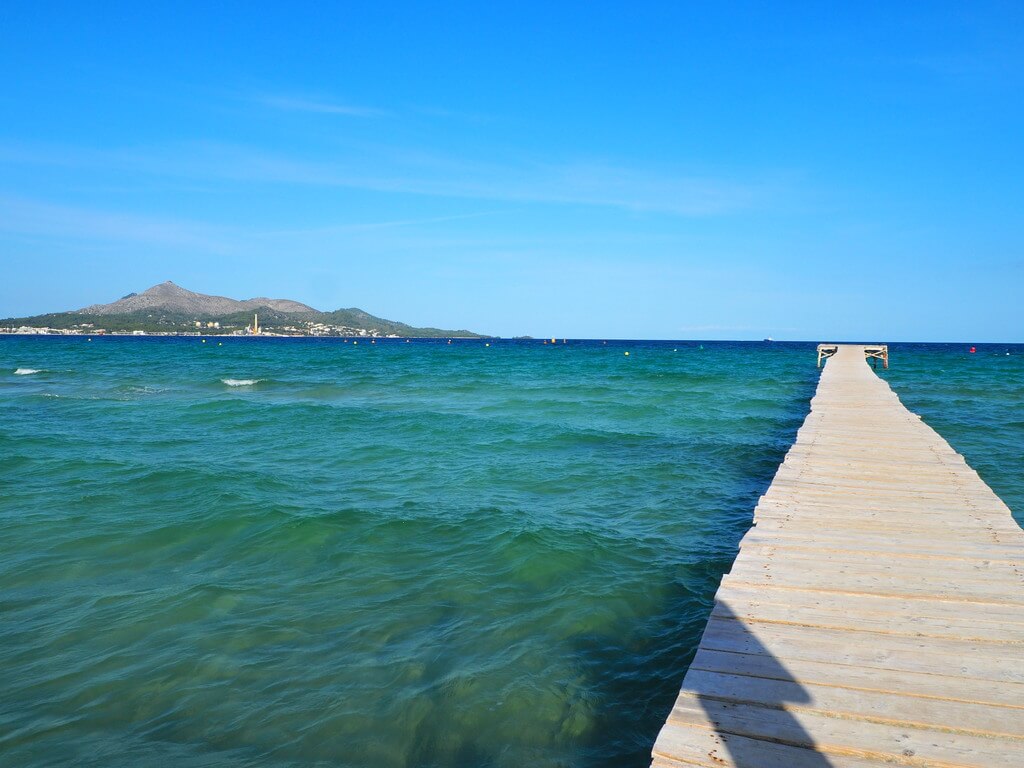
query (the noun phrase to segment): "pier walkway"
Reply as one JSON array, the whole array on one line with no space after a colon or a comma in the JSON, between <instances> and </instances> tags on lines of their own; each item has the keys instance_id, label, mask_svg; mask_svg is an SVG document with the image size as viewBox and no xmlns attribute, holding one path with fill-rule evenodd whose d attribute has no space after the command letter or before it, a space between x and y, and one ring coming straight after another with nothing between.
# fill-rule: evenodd
<instances>
[{"instance_id":1,"label":"pier walkway","mask_svg":"<svg viewBox=\"0 0 1024 768\"><path fill-rule=\"evenodd\" d=\"M840 345L823 370L811 410L766 494L761 498L732 570L722 581L710 619L677 700L654 746L652 766L737 766L741 768L863 768L885 766L1017 768L1024 765L1024 535L1006 506L938 434L905 408L891 390L867 365L863 346Z\"/></svg>"}]
</instances>

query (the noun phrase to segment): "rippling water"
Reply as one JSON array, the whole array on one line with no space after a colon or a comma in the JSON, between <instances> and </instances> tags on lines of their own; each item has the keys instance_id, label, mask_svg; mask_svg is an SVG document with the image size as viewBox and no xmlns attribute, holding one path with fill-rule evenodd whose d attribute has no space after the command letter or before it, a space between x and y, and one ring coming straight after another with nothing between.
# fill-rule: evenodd
<instances>
[{"instance_id":1,"label":"rippling water","mask_svg":"<svg viewBox=\"0 0 1024 768\"><path fill-rule=\"evenodd\" d=\"M643 766L692 655L721 575L804 415L817 378L813 345L717 343L485 342L346 343L339 340L38 338L0 338L0 753L10 765L199 766ZM903 398L956 446L1019 514L1024 508L1020 450L1024 442L1024 348L894 347L890 378Z\"/></svg>"}]
</instances>

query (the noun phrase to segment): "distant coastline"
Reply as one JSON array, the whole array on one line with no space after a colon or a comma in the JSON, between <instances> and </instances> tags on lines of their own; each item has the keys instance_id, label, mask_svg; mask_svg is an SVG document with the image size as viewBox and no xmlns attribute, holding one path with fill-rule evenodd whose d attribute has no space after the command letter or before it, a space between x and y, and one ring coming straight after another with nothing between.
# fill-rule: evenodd
<instances>
[{"instance_id":1,"label":"distant coastline","mask_svg":"<svg viewBox=\"0 0 1024 768\"><path fill-rule=\"evenodd\" d=\"M375 338L490 338L486 335L463 329L454 330L431 327L418 327L372 315L356 307L323 312L295 300L260 297L243 300L192 292L167 280L140 293L131 293L112 303L91 305L80 309L32 316L0 319L0 332L17 335L245 336Z\"/></svg>"},{"instance_id":2,"label":"distant coastline","mask_svg":"<svg viewBox=\"0 0 1024 768\"><path fill-rule=\"evenodd\" d=\"M141 338L146 337L258 339L263 338L313 338L391 340L415 339L424 340L434 339L495 340L501 337L474 334L466 335L457 333L426 336L364 333L350 334L315 333L281 333L268 331L255 334L240 332L223 333L216 330L210 332L146 331L119 331L76 329L61 329L42 327L21 326L16 328L0 327L0 336L33 336ZM521 339L529 337L516 337Z\"/></svg>"}]
</instances>

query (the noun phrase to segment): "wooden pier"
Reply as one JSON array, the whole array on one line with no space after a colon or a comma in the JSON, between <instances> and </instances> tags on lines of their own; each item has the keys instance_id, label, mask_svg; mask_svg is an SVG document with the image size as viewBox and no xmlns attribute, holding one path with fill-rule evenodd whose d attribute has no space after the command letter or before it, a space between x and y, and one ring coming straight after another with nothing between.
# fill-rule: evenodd
<instances>
[{"instance_id":1,"label":"wooden pier","mask_svg":"<svg viewBox=\"0 0 1024 768\"><path fill-rule=\"evenodd\" d=\"M866 359L870 359L874 363L878 360L883 361L883 368L888 369L888 349L887 345L863 345L862 348ZM836 354L840 346L837 344L819 344L817 348L817 367L821 367L823 361Z\"/></svg>"},{"instance_id":2,"label":"wooden pier","mask_svg":"<svg viewBox=\"0 0 1024 768\"><path fill-rule=\"evenodd\" d=\"M835 348L823 371L810 412L766 494L761 498L732 570L721 583L710 620L676 702L654 746L652 766L735 766L746 768L864 768L884 766L1018 768L1024 765L1024 534L1006 506L942 438L907 409L867 364L864 346L828 345Z\"/></svg>"}]
</instances>

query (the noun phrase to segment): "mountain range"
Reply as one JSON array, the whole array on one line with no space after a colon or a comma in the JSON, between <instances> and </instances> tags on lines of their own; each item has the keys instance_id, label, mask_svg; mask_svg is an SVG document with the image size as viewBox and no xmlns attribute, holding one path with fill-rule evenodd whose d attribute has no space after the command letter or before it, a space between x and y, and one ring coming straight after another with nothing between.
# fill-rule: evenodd
<instances>
[{"instance_id":1,"label":"mountain range","mask_svg":"<svg viewBox=\"0 0 1024 768\"><path fill-rule=\"evenodd\" d=\"M259 326L268 332L332 335L356 335L418 337L478 337L482 335L465 330L448 330L429 327L416 327L374 316L358 308L352 308L323 312L298 301L260 297L242 300L190 291L168 280L139 293L132 293L108 304L94 304L80 309L21 318L0 319L2 327L46 327L56 329L103 328L112 332L142 331L171 333L195 331L198 323L204 328L216 323L219 330L241 332L252 322L254 314L259 314Z\"/></svg>"},{"instance_id":2,"label":"mountain range","mask_svg":"<svg viewBox=\"0 0 1024 768\"><path fill-rule=\"evenodd\" d=\"M132 293L112 303L91 305L76 311L83 314L108 315L147 312L155 310L183 314L210 316L228 315L237 312L252 312L265 308L284 313L297 314L317 314L318 310L297 301L261 297L244 300L235 300L226 297L202 294L187 290L167 280L141 293Z\"/></svg>"}]
</instances>

